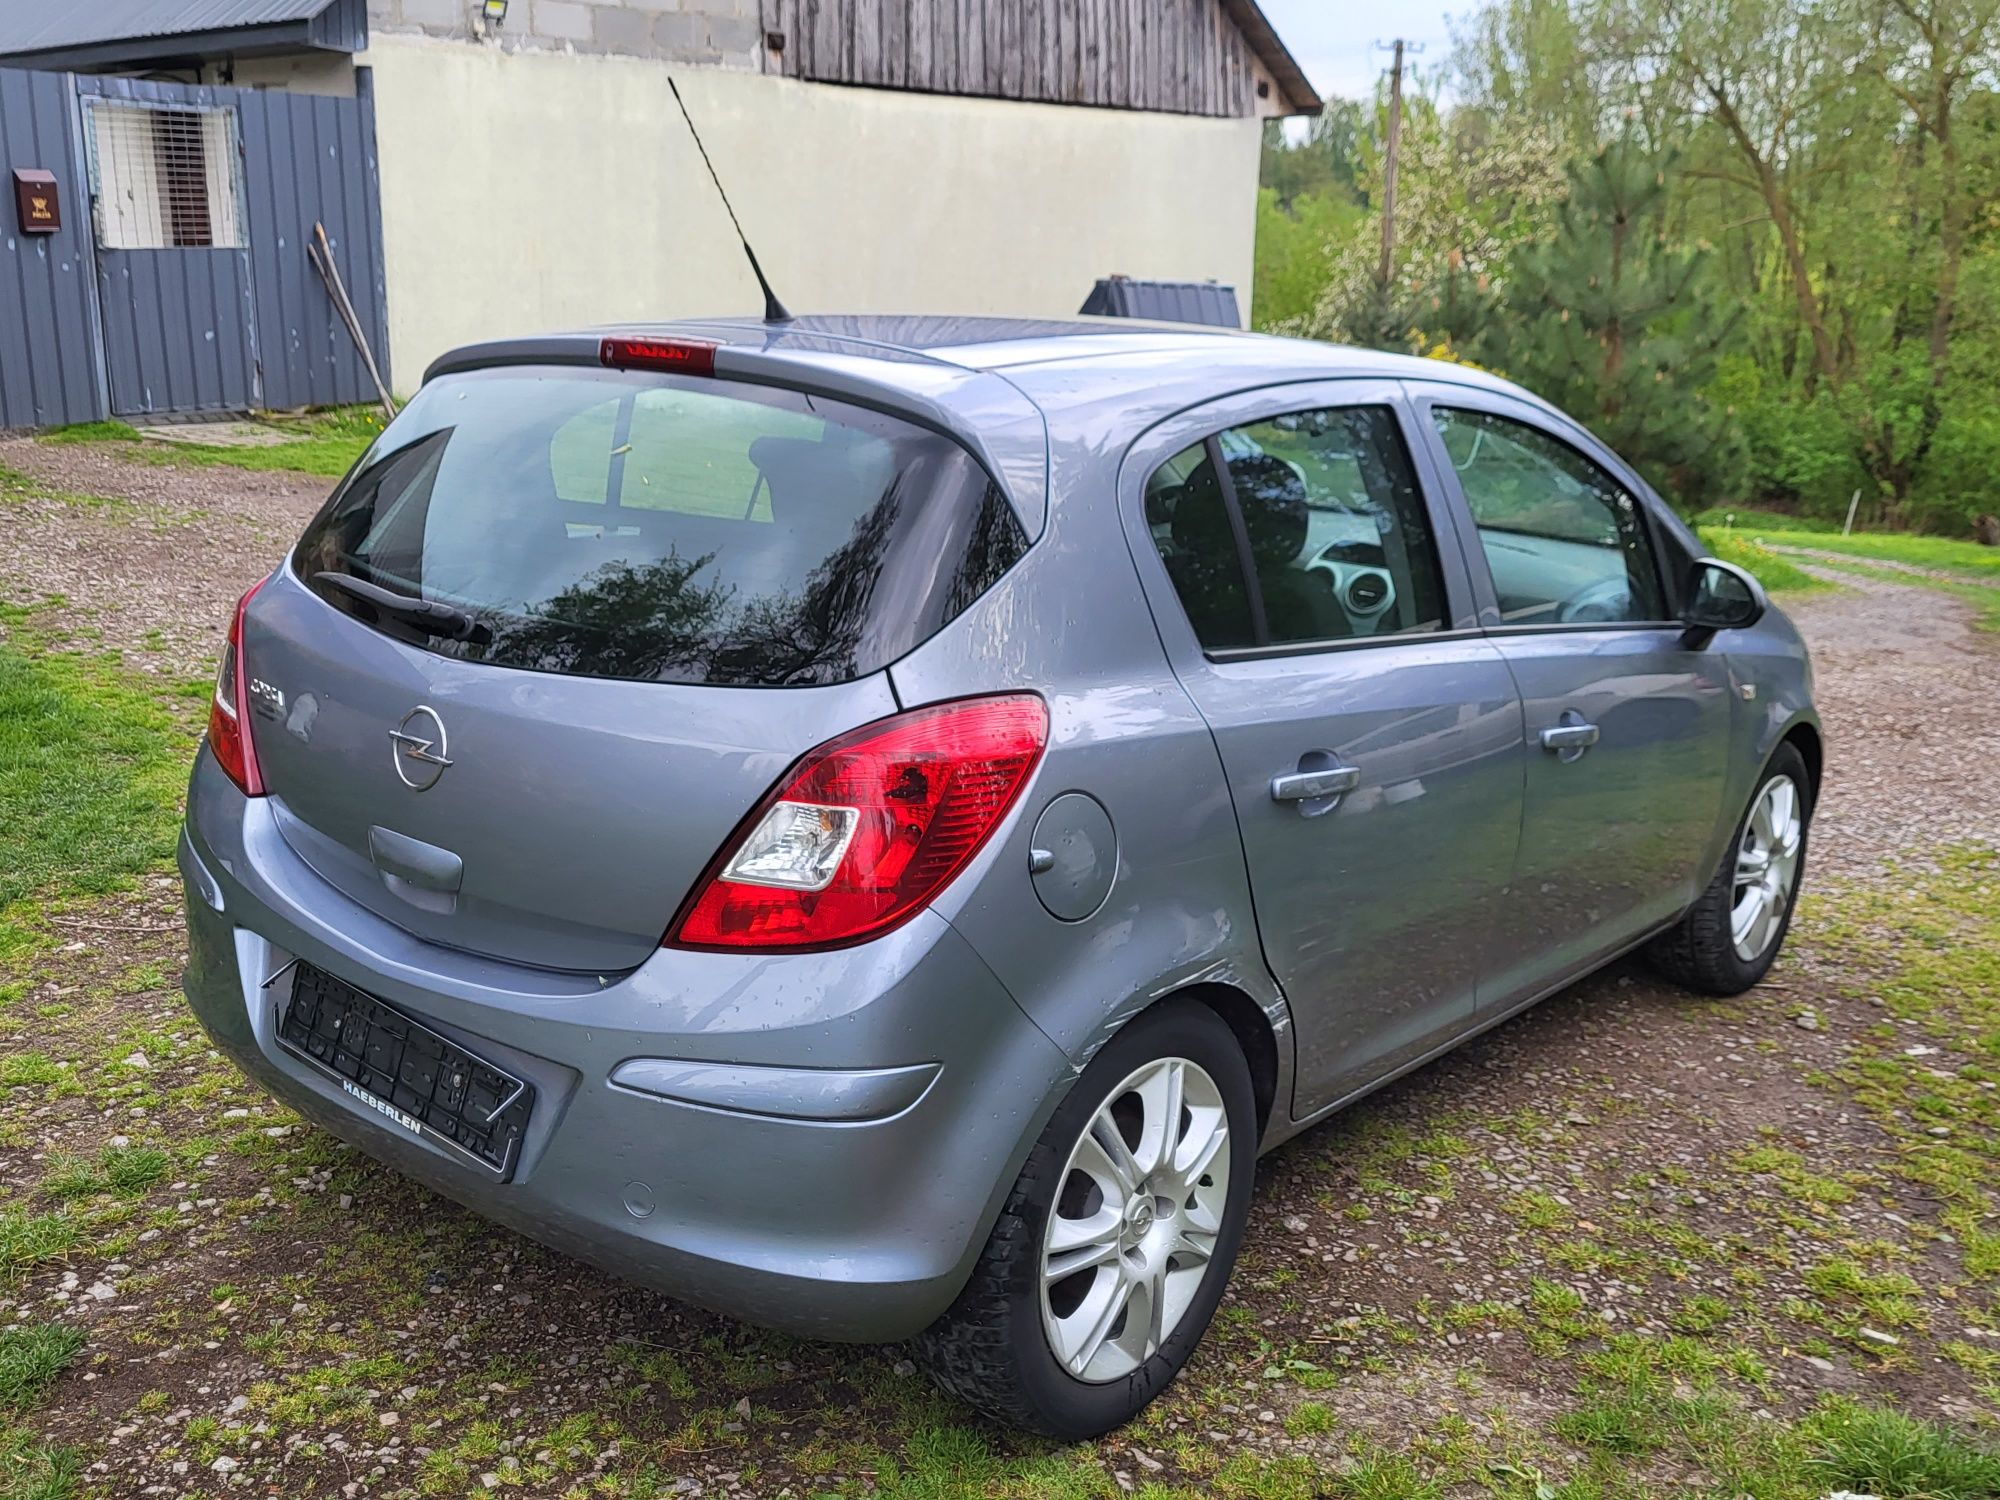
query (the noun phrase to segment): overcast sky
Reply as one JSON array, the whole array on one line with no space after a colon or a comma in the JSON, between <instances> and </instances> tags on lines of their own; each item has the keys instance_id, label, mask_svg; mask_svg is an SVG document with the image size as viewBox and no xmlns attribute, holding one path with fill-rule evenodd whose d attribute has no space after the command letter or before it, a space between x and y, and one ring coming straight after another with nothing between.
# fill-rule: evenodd
<instances>
[{"instance_id":1,"label":"overcast sky","mask_svg":"<svg viewBox=\"0 0 2000 1500\"><path fill-rule=\"evenodd\" d=\"M1451 5L1409 0L1260 0L1261 8L1319 93L1355 99L1371 97L1375 82L1388 67L1388 54L1376 47L1399 36L1426 49L1415 61L1426 66L1441 66L1450 47L1447 15L1464 15L1474 8L1474 0L1457 0Z\"/></svg>"}]
</instances>

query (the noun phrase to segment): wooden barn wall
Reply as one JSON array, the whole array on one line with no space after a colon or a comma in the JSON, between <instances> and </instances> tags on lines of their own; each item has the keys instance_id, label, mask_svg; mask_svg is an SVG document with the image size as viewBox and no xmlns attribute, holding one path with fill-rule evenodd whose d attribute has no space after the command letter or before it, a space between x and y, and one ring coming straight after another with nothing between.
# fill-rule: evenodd
<instances>
[{"instance_id":1,"label":"wooden barn wall","mask_svg":"<svg viewBox=\"0 0 2000 1500\"><path fill-rule=\"evenodd\" d=\"M807 80L1036 101L1239 118L1256 112L1254 56L1217 0L763 0L764 29L783 36L783 50L773 60L785 75Z\"/></svg>"}]
</instances>

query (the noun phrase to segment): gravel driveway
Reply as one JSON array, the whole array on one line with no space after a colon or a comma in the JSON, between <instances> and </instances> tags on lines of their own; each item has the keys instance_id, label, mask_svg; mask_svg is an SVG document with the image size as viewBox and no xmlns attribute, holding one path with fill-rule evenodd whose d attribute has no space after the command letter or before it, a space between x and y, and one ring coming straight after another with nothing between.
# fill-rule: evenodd
<instances>
[{"instance_id":1,"label":"gravel driveway","mask_svg":"<svg viewBox=\"0 0 2000 1500\"><path fill-rule=\"evenodd\" d=\"M1605 1447L1570 1418L1592 1406L1597 1358L1624 1334L1685 1343L1661 1403L1715 1386L1746 1412L1798 1414L1829 1393L1860 1393L1961 1425L1989 1421L1994 1378L1960 1348L2000 1350L1993 1291L1962 1264L1951 1188L1909 1175L1926 1142L1902 1096L1878 1107L1855 1058L1918 1056L1938 1093L1977 1076L1954 1038L1898 1011L1899 923L1948 923L1952 901L1917 883L1923 866L1964 871L1964 844L2000 845L2000 642L1976 634L1959 599L1920 587L1849 577L1792 610L1815 652L1830 755L1802 931L1769 983L1738 1002L1696 1003L1627 965L1592 978L1363 1103L1265 1160L1238 1276L1211 1336L1167 1399L1127 1432L1059 1455L982 1427L931 1394L894 1350L840 1350L770 1336L626 1286L477 1220L303 1127L215 1062L171 987L182 958L172 881L111 906L33 974L0 1047L57 1057L78 1087L12 1091L0 1121L0 1180L25 1194L63 1151L86 1158L115 1137L160 1141L174 1166L118 1232L37 1270L0 1303L0 1317L60 1318L88 1334L87 1353L36 1419L48 1438L79 1447L96 1493L781 1495L864 1489L942 1451L971 1480L1046 1463L1079 1495L1156 1482L1231 1493L1230 1465L1303 1462L1311 1473L1347 1473L1364 1452L1414 1453L1439 1466L1447 1433L1475 1465L1577 1471L1607 1453L1649 1493L1667 1493L1705 1472L1683 1446ZM5 442L0 464L32 478L31 495L0 494L0 587L15 603L61 595L57 625L79 641L96 632L142 667L191 677L206 672L230 602L278 556L330 485L301 476L126 466L88 449ZM37 1004L95 993L114 998L26 1025Z\"/></svg>"},{"instance_id":2,"label":"gravel driveway","mask_svg":"<svg viewBox=\"0 0 2000 1500\"><path fill-rule=\"evenodd\" d=\"M128 463L93 444L55 444L0 439L0 602L35 605L55 596L65 601L48 622L62 636L109 645L142 671L185 677L207 675L235 599L282 555L332 489L332 481L316 476L278 472Z\"/></svg>"},{"instance_id":3,"label":"gravel driveway","mask_svg":"<svg viewBox=\"0 0 2000 1500\"><path fill-rule=\"evenodd\" d=\"M1828 751L1827 783L1815 819L1812 850L1820 872L1866 876L1890 857L1920 854L1929 846L2000 837L2000 788L2000 639L1973 631L1973 608L1949 594L1849 572L1809 570L1840 587L1786 605L1811 647Z\"/></svg>"}]
</instances>

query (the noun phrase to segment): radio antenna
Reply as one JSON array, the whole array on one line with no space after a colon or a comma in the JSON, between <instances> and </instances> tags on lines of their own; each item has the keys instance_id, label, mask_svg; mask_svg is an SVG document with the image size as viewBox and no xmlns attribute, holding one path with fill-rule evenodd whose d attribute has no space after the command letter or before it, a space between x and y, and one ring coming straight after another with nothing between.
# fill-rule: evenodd
<instances>
[{"instance_id":1,"label":"radio antenna","mask_svg":"<svg viewBox=\"0 0 2000 1500\"><path fill-rule=\"evenodd\" d=\"M735 230L765 300L764 322L781 323L792 321L793 315L787 310L774 291L764 273L736 215L674 80L670 76L667 81L692 138Z\"/></svg>"}]
</instances>

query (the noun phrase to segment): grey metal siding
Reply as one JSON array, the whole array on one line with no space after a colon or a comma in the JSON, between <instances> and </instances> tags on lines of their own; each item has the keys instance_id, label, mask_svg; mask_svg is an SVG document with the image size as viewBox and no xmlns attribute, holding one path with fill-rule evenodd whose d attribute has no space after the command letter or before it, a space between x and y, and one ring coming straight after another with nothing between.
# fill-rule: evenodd
<instances>
[{"instance_id":1,"label":"grey metal siding","mask_svg":"<svg viewBox=\"0 0 2000 1500\"><path fill-rule=\"evenodd\" d=\"M241 410L261 405L251 338L251 274L248 248L109 249L99 245L96 255L111 410L120 415ZM87 100L228 108L243 91L111 77L78 77L76 91ZM84 130L91 130L90 109L85 107Z\"/></svg>"},{"instance_id":2,"label":"grey metal siding","mask_svg":"<svg viewBox=\"0 0 2000 1500\"><path fill-rule=\"evenodd\" d=\"M1014 99L1236 117L1257 113L1255 52L1219 0L763 0L764 25L783 36L782 72L801 79Z\"/></svg>"},{"instance_id":3,"label":"grey metal siding","mask_svg":"<svg viewBox=\"0 0 2000 1500\"><path fill-rule=\"evenodd\" d=\"M67 75L0 71L0 172L16 167L44 167L57 175L64 227L54 235L20 235L15 219L10 176L0 210L5 220L0 252L0 428L58 425L104 418L108 411L96 330L89 214L75 124L75 99Z\"/></svg>"},{"instance_id":4,"label":"grey metal siding","mask_svg":"<svg viewBox=\"0 0 2000 1500\"><path fill-rule=\"evenodd\" d=\"M368 21L366 0L336 0L311 19L308 30L313 45L326 49L352 53L365 52L368 42Z\"/></svg>"},{"instance_id":5,"label":"grey metal siding","mask_svg":"<svg viewBox=\"0 0 2000 1500\"><path fill-rule=\"evenodd\" d=\"M14 222L11 185L0 189L0 428L52 426L122 415L344 404L373 400L374 386L306 252L314 221L322 222L349 296L387 378L387 315L371 76L360 69L353 99L0 68L0 168L42 166L57 174L64 226L56 235L23 236ZM85 119L88 99L234 109L242 168L243 247L105 250L95 246Z\"/></svg>"},{"instance_id":6,"label":"grey metal siding","mask_svg":"<svg viewBox=\"0 0 2000 1500\"><path fill-rule=\"evenodd\" d=\"M372 93L365 68L358 73L358 96L351 100L267 90L232 90L243 112L258 350L262 368L263 405L273 408L349 403L373 399L372 385L331 299L306 255L315 220L324 224L341 275L385 379L389 376Z\"/></svg>"},{"instance_id":7,"label":"grey metal siding","mask_svg":"<svg viewBox=\"0 0 2000 1500\"><path fill-rule=\"evenodd\" d=\"M208 248L106 253L102 258L106 350L117 356L109 361L112 411L129 415L163 412L209 412L243 410L258 405L251 354L238 332L250 314L250 288L247 264L242 255Z\"/></svg>"},{"instance_id":8,"label":"grey metal siding","mask_svg":"<svg viewBox=\"0 0 2000 1500\"><path fill-rule=\"evenodd\" d=\"M124 415L346 404L373 399L372 382L306 252L316 220L325 226L335 262L387 379L386 317L372 95L364 68L355 99L108 77L79 78L70 86L86 96L164 105L232 108L236 111L247 248L97 251L111 411ZM81 170L73 208L78 234L89 235ZM61 75L0 72L0 95L18 80ZM0 352L12 346L0 327Z\"/></svg>"}]
</instances>

